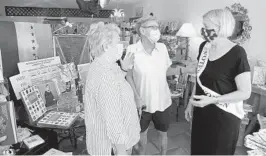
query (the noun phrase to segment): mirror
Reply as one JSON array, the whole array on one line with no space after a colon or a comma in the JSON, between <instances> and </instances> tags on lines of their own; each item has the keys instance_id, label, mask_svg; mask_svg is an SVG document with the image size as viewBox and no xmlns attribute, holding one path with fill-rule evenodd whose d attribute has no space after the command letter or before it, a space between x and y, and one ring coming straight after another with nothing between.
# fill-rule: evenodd
<instances>
[{"instance_id":1,"label":"mirror","mask_svg":"<svg viewBox=\"0 0 266 156\"><path fill-rule=\"evenodd\" d=\"M250 22L250 20L247 14L248 13L247 9L245 9L240 3L236 3L229 7L225 7L230 10L235 18L236 21L235 30L231 37L229 39L234 42L238 44L244 44L246 40L250 39L250 35L252 28L252 27L249 22Z\"/></svg>"}]
</instances>

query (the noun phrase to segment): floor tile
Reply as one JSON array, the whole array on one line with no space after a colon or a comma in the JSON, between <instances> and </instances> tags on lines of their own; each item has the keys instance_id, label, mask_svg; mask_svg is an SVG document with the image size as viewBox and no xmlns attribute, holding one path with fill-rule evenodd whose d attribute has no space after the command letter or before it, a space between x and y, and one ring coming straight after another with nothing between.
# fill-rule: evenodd
<instances>
[{"instance_id":1,"label":"floor tile","mask_svg":"<svg viewBox=\"0 0 266 156\"><path fill-rule=\"evenodd\" d=\"M181 105L178 109L178 121L186 121L185 117L185 113L183 112L185 112L185 108L182 106Z\"/></svg>"},{"instance_id":2,"label":"floor tile","mask_svg":"<svg viewBox=\"0 0 266 156\"><path fill-rule=\"evenodd\" d=\"M168 141L167 150L173 149L177 148L177 147L173 141L169 138L168 137ZM158 147L156 148L160 149L159 145L160 146L159 140L158 136L157 139L154 139L150 141L156 146L154 147Z\"/></svg>"},{"instance_id":3,"label":"floor tile","mask_svg":"<svg viewBox=\"0 0 266 156\"><path fill-rule=\"evenodd\" d=\"M167 151L167 155L189 155L189 153L188 153L182 148L174 148L176 149L172 149Z\"/></svg>"},{"instance_id":4,"label":"floor tile","mask_svg":"<svg viewBox=\"0 0 266 156\"><path fill-rule=\"evenodd\" d=\"M153 122L150 122L149 129L155 129L154 124Z\"/></svg>"},{"instance_id":5,"label":"floor tile","mask_svg":"<svg viewBox=\"0 0 266 156\"><path fill-rule=\"evenodd\" d=\"M184 133L190 137L191 137L191 131L188 131Z\"/></svg>"},{"instance_id":6,"label":"floor tile","mask_svg":"<svg viewBox=\"0 0 266 156\"><path fill-rule=\"evenodd\" d=\"M187 150L185 151L189 151L190 147L190 138L187 134L183 133L184 134L179 134L175 136L169 138L170 140L171 138L171 140L175 146L179 148L183 148Z\"/></svg>"},{"instance_id":7,"label":"floor tile","mask_svg":"<svg viewBox=\"0 0 266 156\"><path fill-rule=\"evenodd\" d=\"M247 150L249 150L245 147L237 147L235 153L235 155L247 155Z\"/></svg>"},{"instance_id":8,"label":"floor tile","mask_svg":"<svg viewBox=\"0 0 266 156\"><path fill-rule=\"evenodd\" d=\"M155 146L153 143L149 142L148 142L146 146L146 154L148 155L152 155L160 153L159 152L159 151Z\"/></svg>"},{"instance_id":9,"label":"floor tile","mask_svg":"<svg viewBox=\"0 0 266 156\"><path fill-rule=\"evenodd\" d=\"M189 125L187 122L178 122L175 124L171 124L169 129L168 132L168 136L170 137L175 136L182 133L189 132L190 132Z\"/></svg>"},{"instance_id":10,"label":"floor tile","mask_svg":"<svg viewBox=\"0 0 266 156\"><path fill-rule=\"evenodd\" d=\"M172 115L170 119L171 123L170 127L168 131L168 148L167 155L189 155L190 153L190 131L189 124L184 118L184 109L183 107L179 107L179 111L178 109L179 115L178 122L176 122L176 118L174 112ZM147 136L148 138L147 149L146 154L149 155L159 155L160 152L159 149L158 133L154 126L153 122L151 122L149 128ZM73 151L74 154L84 154L83 152L86 148L86 143L85 139L81 140L78 140L78 149L74 150L72 145L71 145L69 140L64 140L60 145L60 150L67 152L68 151ZM237 147L235 153L235 155L247 155L247 149L244 147ZM176 111L176 107L173 107L173 111Z\"/></svg>"},{"instance_id":11,"label":"floor tile","mask_svg":"<svg viewBox=\"0 0 266 156\"><path fill-rule=\"evenodd\" d=\"M156 140L158 137L158 133L156 129L149 129L147 135L149 141L154 140Z\"/></svg>"}]
</instances>

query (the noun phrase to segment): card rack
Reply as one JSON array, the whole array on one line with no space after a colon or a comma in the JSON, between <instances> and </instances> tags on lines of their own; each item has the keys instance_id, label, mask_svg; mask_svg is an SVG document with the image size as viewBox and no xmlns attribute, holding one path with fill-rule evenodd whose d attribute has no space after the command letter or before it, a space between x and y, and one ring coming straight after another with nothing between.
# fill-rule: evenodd
<instances>
[{"instance_id":1,"label":"card rack","mask_svg":"<svg viewBox=\"0 0 266 156\"><path fill-rule=\"evenodd\" d=\"M40 127L49 127L53 126L55 128L67 129L68 128L75 122L78 117L78 115L77 113L73 113L61 112L52 111L48 113L39 121L38 121L37 125Z\"/></svg>"},{"instance_id":2,"label":"card rack","mask_svg":"<svg viewBox=\"0 0 266 156\"><path fill-rule=\"evenodd\" d=\"M21 92L21 96L26 110L28 114L30 122L33 123L35 122L47 112L47 111L44 100L42 98L40 92L36 86L32 86L26 89Z\"/></svg>"}]
</instances>

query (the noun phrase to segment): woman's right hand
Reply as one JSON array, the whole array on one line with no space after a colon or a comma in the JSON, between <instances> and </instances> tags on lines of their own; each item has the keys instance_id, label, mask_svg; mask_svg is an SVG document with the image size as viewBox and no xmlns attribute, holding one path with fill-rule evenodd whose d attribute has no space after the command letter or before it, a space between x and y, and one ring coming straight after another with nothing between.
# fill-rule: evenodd
<instances>
[{"instance_id":1,"label":"woman's right hand","mask_svg":"<svg viewBox=\"0 0 266 156\"><path fill-rule=\"evenodd\" d=\"M191 121L193 114L193 106L190 100L189 102L186 109L185 110L185 118L189 123Z\"/></svg>"},{"instance_id":2,"label":"woman's right hand","mask_svg":"<svg viewBox=\"0 0 266 156\"><path fill-rule=\"evenodd\" d=\"M114 152L115 155L128 155L128 154L124 145L116 145L116 150Z\"/></svg>"},{"instance_id":3,"label":"woman's right hand","mask_svg":"<svg viewBox=\"0 0 266 156\"><path fill-rule=\"evenodd\" d=\"M127 151L125 150L121 151L117 151L117 154L115 155L122 155L120 156L127 155L128 155Z\"/></svg>"}]
</instances>

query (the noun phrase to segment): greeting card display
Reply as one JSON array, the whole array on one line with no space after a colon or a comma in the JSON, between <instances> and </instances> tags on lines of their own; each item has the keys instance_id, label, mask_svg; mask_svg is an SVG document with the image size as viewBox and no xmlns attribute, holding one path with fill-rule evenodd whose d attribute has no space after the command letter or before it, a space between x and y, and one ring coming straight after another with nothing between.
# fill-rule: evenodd
<instances>
[{"instance_id":1,"label":"greeting card display","mask_svg":"<svg viewBox=\"0 0 266 156\"><path fill-rule=\"evenodd\" d=\"M73 113L61 112L52 111L47 114L39 121L37 125L40 127L50 127L52 126L58 128L69 128L77 118L78 116L78 114L77 113Z\"/></svg>"},{"instance_id":2,"label":"greeting card display","mask_svg":"<svg viewBox=\"0 0 266 156\"><path fill-rule=\"evenodd\" d=\"M41 96L40 92L36 86L32 86L22 91L21 94L22 99L25 106L25 108L29 116L30 122L34 122L36 121L45 114L47 110L45 104L45 103Z\"/></svg>"},{"instance_id":3,"label":"greeting card display","mask_svg":"<svg viewBox=\"0 0 266 156\"><path fill-rule=\"evenodd\" d=\"M21 99L20 92L32 85L31 81L30 80L27 76L28 75L19 74L17 75L15 75L9 78L13 89L17 99L19 99L17 100Z\"/></svg>"},{"instance_id":4,"label":"greeting card display","mask_svg":"<svg viewBox=\"0 0 266 156\"><path fill-rule=\"evenodd\" d=\"M78 74L74 63L70 63L66 64L59 66L60 70L60 74L62 79L64 82L68 82L70 81L78 78Z\"/></svg>"},{"instance_id":5,"label":"greeting card display","mask_svg":"<svg viewBox=\"0 0 266 156\"><path fill-rule=\"evenodd\" d=\"M30 120L30 123L34 124L34 123L38 124L36 125L41 127L56 128L69 128L74 122L77 119L78 115L77 113L72 113L60 112L54 111L48 112L43 99L38 88L39 87L33 86L28 88L21 92L21 96L27 112Z\"/></svg>"}]
</instances>

